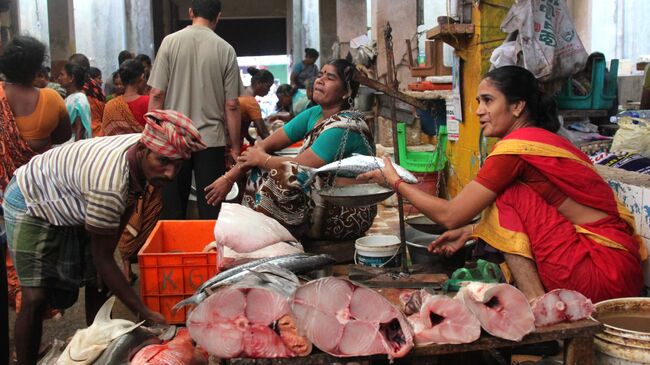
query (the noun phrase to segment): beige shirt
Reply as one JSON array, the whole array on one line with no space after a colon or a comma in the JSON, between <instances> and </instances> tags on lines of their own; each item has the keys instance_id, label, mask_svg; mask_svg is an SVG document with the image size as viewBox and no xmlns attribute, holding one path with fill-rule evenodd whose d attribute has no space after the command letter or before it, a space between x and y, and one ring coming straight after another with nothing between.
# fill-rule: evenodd
<instances>
[{"instance_id":1,"label":"beige shirt","mask_svg":"<svg viewBox=\"0 0 650 365\"><path fill-rule=\"evenodd\" d=\"M226 140L224 127L225 123L225 101L238 98L243 91L236 54L232 46L222 39L213 31L206 26L191 25L164 38L155 59L148 83L151 87L166 91L164 107L183 113L191 119L208 147L218 147L225 146Z\"/></svg>"}]
</instances>

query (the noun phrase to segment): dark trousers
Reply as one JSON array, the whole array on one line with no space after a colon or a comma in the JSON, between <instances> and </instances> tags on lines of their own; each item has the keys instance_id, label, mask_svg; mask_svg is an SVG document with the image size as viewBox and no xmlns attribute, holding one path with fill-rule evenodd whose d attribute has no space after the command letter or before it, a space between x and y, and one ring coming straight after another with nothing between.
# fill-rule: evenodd
<instances>
[{"instance_id":1,"label":"dark trousers","mask_svg":"<svg viewBox=\"0 0 650 365\"><path fill-rule=\"evenodd\" d=\"M213 206L206 204L204 188L225 173L225 147L211 147L204 150L193 153L190 159L185 161L179 173L174 181L166 185L163 190L163 205L160 219L171 220L186 220L188 198L190 193L193 171L196 183L196 195L199 214L199 219L217 219L221 205Z\"/></svg>"}]
</instances>

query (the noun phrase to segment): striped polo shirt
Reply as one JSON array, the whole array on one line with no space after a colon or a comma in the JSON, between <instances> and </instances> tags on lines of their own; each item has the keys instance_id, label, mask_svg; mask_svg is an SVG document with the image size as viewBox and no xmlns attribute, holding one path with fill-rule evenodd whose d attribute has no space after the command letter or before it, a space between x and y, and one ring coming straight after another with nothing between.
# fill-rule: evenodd
<instances>
[{"instance_id":1,"label":"striped polo shirt","mask_svg":"<svg viewBox=\"0 0 650 365\"><path fill-rule=\"evenodd\" d=\"M29 215L43 219L54 225L61 226L85 225L86 229L92 232L103 234L117 233L123 215L127 207L127 196L129 188L129 171L126 151L140 140L140 133L115 136L93 138L63 145L36 156L28 163L16 170L15 176L26 203Z\"/></svg>"}]
</instances>

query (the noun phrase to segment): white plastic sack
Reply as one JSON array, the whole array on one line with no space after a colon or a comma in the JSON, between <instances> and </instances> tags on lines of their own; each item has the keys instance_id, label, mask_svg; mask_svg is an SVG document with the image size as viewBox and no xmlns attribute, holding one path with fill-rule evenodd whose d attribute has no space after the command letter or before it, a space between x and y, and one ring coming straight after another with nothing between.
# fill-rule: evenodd
<instances>
[{"instance_id":1,"label":"white plastic sack","mask_svg":"<svg viewBox=\"0 0 650 365\"><path fill-rule=\"evenodd\" d=\"M223 203L214 229L215 239L218 245L222 245L231 249L239 253L245 253L252 252L276 243L283 241L288 242L297 240L291 233L276 220L256 211L238 204Z\"/></svg>"},{"instance_id":2,"label":"white plastic sack","mask_svg":"<svg viewBox=\"0 0 650 365\"><path fill-rule=\"evenodd\" d=\"M518 49L515 41L506 41L494 50L490 58L490 61L492 65L492 68L498 68L503 66L516 65L517 63L517 55Z\"/></svg>"},{"instance_id":3,"label":"white plastic sack","mask_svg":"<svg viewBox=\"0 0 650 365\"><path fill-rule=\"evenodd\" d=\"M650 158L650 121L646 119L630 117L626 116L619 118L618 122L619 128L614 137L610 151L615 152L635 153Z\"/></svg>"},{"instance_id":4,"label":"white plastic sack","mask_svg":"<svg viewBox=\"0 0 650 365\"><path fill-rule=\"evenodd\" d=\"M518 31L515 52L518 56L517 64L531 71L538 80L545 81L571 76L584 68L588 55L576 31L570 16L565 0L520 0L514 3L501 25L503 32L511 33Z\"/></svg>"}]
</instances>

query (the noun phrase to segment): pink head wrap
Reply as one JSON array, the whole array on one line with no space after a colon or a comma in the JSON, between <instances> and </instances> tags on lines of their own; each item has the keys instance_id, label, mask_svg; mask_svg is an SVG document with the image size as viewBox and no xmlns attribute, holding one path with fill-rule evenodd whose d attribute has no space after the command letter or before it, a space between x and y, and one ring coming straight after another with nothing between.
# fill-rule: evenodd
<instances>
[{"instance_id":1,"label":"pink head wrap","mask_svg":"<svg viewBox=\"0 0 650 365\"><path fill-rule=\"evenodd\" d=\"M146 125L142 133L141 142L149 149L157 153L173 159L188 159L192 152L196 152L208 148L202 140L198 131L193 125L191 120L181 113L171 110L156 110L145 114Z\"/></svg>"}]
</instances>

